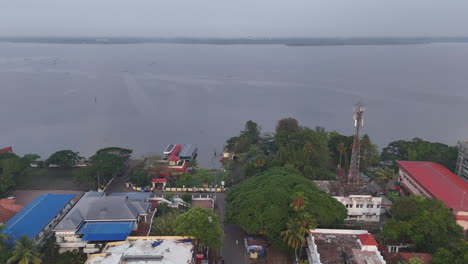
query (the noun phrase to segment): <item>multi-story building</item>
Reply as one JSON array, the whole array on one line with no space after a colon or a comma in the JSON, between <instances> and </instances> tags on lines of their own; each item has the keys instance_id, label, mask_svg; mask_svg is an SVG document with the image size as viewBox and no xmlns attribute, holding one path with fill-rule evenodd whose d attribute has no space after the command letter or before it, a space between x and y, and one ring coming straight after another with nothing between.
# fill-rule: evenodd
<instances>
[{"instance_id":1,"label":"multi-story building","mask_svg":"<svg viewBox=\"0 0 468 264\"><path fill-rule=\"evenodd\" d=\"M468 183L464 181L442 165L433 162L415 161L397 161L399 168L399 176L398 181L399 183L407 193L415 195L422 195L429 198L441 200L453 213L458 224L464 228L465 232L468 230Z\"/></svg>"},{"instance_id":2,"label":"multi-story building","mask_svg":"<svg viewBox=\"0 0 468 264\"><path fill-rule=\"evenodd\" d=\"M369 191L363 189L352 194L344 192L342 187L338 182L328 181L314 181L318 188L330 194L334 198L345 206L348 212L347 216L346 221L378 222L379 222L381 213L382 200L382 196L373 196L369 194Z\"/></svg>"},{"instance_id":3,"label":"multi-story building","mask_svg":"<svg viewBox=\"0 0 468 264\"><path fill-rule=\"evenodd\" d=\"M468 140L463 140L465 141L459 141L458 144L458 149L459 149L457 162L456 171L455 171L458 176L462 178L466 181L468 181Z\"/></svg>"},{"instance_id":4,"label":"multi-story building","mask_svg":"<svg viewBox=\"0 0 468 264\"><path fill-rule=\"evenodd\" d=\"M337 200L343 204L348 210L348 215L346 220L353 220L371 222L379 222L382 202L382 197L373 197L370 195L351 195L347 196L332 196Z\"/></svg>"}]
</instances>

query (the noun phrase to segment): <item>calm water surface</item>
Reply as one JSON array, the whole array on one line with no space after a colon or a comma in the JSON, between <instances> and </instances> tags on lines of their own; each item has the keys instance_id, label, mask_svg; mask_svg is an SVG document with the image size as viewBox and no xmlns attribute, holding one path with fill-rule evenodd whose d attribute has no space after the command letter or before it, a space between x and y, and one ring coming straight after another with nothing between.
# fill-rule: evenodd
<instances>
[{"instance_id":1,"label":"calm water surface","mask_svg":"<svg viewBox=\"0 0 468 264\"><path fill-rule=\"evenodd\" d=\"M18 154L37 153L45 157L59 149L73 149L88 157L100 148L115 145L134 149L137 156L150 152L161 152L166 143L195 143L199 145L201 165L211 167L211 155L215 149L221 151L224 140L237 134L247 119L256 120L265 131L273 131L277 119L291 116L297 118L302 125L313 127L318 125L347 134L352 134L352 105L361 98L367 106L364 131L382 147L392 140L418 137L454 145L458 139L468 139L468 44L448 44L384 46L294 47L266 45L237 46L153 44L119 45L74 45L14 44L2 43L0 47L0 147L12 145Z\"/></svg>"}]
</instances>

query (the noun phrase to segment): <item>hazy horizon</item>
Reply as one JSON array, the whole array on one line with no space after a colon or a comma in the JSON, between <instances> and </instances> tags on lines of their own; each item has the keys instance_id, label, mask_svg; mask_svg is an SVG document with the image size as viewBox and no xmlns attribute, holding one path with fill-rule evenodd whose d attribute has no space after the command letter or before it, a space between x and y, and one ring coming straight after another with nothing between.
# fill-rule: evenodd
<instances>
[{"instance_id":1,"label":"hazy horizon","mask_svg":"<svg viewBox=\"0 0 468 264\"><path fill-rule=\"evenodd\" d=\"M205 0L193 1L189 0L159 1L142 0L137 2L121 0L104 0L100 1L88 0L73 2L54 0L30 1L4 1L0 10L0 36L78 36L179 37L278 37L282 36L291 37L301 36L308 37L393 36L407 37L412 36L432 37L437 36L464 36L468 34L466 10L468 10L468 1L449 2L432 0L397 0L384 2L371 0L352 1L322 0L311 1L299 0L293 2L264 0L213 1Z\"/></svg>"}]
</instances>

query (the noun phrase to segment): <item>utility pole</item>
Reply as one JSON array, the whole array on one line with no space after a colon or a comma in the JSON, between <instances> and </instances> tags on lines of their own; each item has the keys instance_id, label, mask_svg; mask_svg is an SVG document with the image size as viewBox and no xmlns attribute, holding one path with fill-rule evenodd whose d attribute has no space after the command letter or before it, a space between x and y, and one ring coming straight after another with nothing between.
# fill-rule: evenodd
<instances>
[{"instance_id":1,"label":"utility pole","mask_svg":"<svg viewBox=\"0 0 468 264\"><path fill-rule=\"evenodd\" d=\"M360 131L363 126L363 121L364 121L363 117L365 109L365 106L359 101L354 107L354 113L353 117L355 129L352 152L350 167L348 177L348 183L358 184L360 175L359 165L360 159Z\"/></svg>"}]
</instances>

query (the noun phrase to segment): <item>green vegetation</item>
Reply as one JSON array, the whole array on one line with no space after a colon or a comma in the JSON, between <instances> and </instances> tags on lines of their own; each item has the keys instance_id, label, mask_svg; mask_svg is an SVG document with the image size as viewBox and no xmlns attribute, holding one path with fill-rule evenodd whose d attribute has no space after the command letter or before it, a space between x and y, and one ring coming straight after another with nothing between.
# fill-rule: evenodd
<instances>
[{"instance_id":1,"label":"green vegetation","mask_svg":"<svg viewBox=\"0 0 468 264\"><path fill-rule=\"evenodd\" d=\"M133 170L130 174L130 181L136 186L141 187L145 187L151 185L151 179L147 171L139 169L135 170Z\"/></svg>"},{"instance_id":2,"label":"green vegetation","mask_svg":"<svg viewBox=\"0 0 468 264\"><path fill-rule=\"evenodd\" d=\"M24 175L25 170L29 167L30 161L32 157L29 154L24 157L20 157L15 154L9 153L0 153L0 196L5 196L7 192L15 187Z\"/></svg>"},{"instance_id":3,"label":"green vegetation","mask_svg":"<svg viewBox=\"0 0 468 264\"><path fill-rule=\"evenodd\" d=\"M462 238L462 228L457 225L450 210L439 200L431 199L420 196L410 196L399 199L391 209L392 218L386 223L380 237L386 242L399 242L413 244L418 252L425 252L433 254L440 248L444 248L452 243Z\"/></svg>"},{"instance_id":4,"label":"green vegetation","mask_svg":"<svg viewBox=\"0 0 468 264\"><path fill-rule=\"evenodd\" d=\"M294 249L295 263L297 263L302 254L303 247L306 242L306 235L311 234L310 230L315 228L316 224L315 219L305 212L306 206L308 202L303 192L297 192L292 195L292 201L289 208L293 210L289 215L291 216L287 223L287 227L286 230L281 232L281 236L286 244L290 247ZM300 252L298 256L297 252L297 248L300 248Z\"/></svg>"},{"instance_id":5,"label":"green vegetation","mask_svg":"<svg viewBox=\"0 0 468 264\"><path fill-rule=\"evenodd\" d=\"M42 262L37 246L25 236L22 236L20 239L15 241L15 245L11 254L11 255L6 262L6 264L30 264L28 263L37 264L41 264Z\"/></svg>"},{"instance_id":6,"label":"green vegetation","mask_svg":"<svg viewBox=\"0 0 468 264\"><path fill-rule=\"evenodd\" d=\"M203 187L204 184L207 184L209 186L216 186L214 185L220 186L222 180L224 180L224 172L219 171L215 170L202 169L198 169L192 173L184 173L180 174L175 182L174 187L182 187L184 186L188 188L195 187Z\"/></svg>"},{"instance_id":7,"label":"green vegetation","mask_svg":"<svg viewBox=\"0 0 468 264\"><path fill-rule=\"evenodd\" d=\"M227 194L226 221L242 226L248 233L255 234L265 232L266 236L274 242L281 243L280 233L286 229L288 220L294 215L289 205L292 201L292 195L298 192L302 192L306 201L304 212L308 214L316 220L318 225L326 227L342 223L347 214L346 208L340 203L327 194L319 190L313 182L303 177L300 173L295 170L282 168L272 168L256 176L246 180L231 189Z\"/></svg>"},{"instance_id":8,"label":"green vegetation","mask_svg":"<svg viewBox=\"0 0 468 264\"><path fill-rule=\"evenodd\" d=\"M79 174L82 168L32 168L30 167L25 169L22 176L18 179L18 183L15 189L32 190L49 190L53 189L58 190L86 190L87 188L82 187L75 182L75 179Z\"/></svg>"},{"instance_id":9,"label":"green vegetation","mask_svg":"<svg viewBox=\"0 0 468 264\"><path fill-rule=\"evenodd\" d=\"M155 236L171 236L176 235L175 229L175 225L177 217L181 214L180 213L177 209L168 208L171 210L166 211L163 215L159 216L154 219L150 235Z\"/></svg>"},{"instance_id":10,"label":"green vegetation","mask_svg":"<svg viewBox=\"0 0 468 264\"><path fill-rule=\"evenodd\" d=\"M214 213L213 210L208 209L204 209L198 206L180 215L176 218L174 229L177 235L191 236L197 238L198 243L204 246L211 248L218 248L222 247L222 240L223 232L221 227L220 222L219 216Z\"/></svg>"},{"instance_id":11,"label":"green vegetation","mask_svg":"<svg viewBox=\"0 0 468 264\"><path fill-rule=\"evenodd\" d=\"M69 168L73 167L79 163L84 160L84 158L79 156L79 152L74 152L70 150L63 150L53 153L45 162L47 166L54 165L55 165L62 168Z\"/></svg>"},{"instance_id":12,"label":"green vegetation","mask_svg":"<svg viewBox=\"0 0 468 264\"><path fill-rule=\"evenodd\" d=\"M343 168L348 168L353 142L353 137L343 136L336 132L327 132L321 126L314 129L300 126L297 120L293 118L286 118L278 121L275 134L268 133L260 134L260 127L254 121L248 121L239 136L231 138L226 141L226 150L235 153L239 159L232 161L224 161L224 168L229 171L228 184L240 181L233 178L234 170L241 167L244 178L251 177L273 167L283 167L295 169L307 178L317 180L335 179L334 170L338 164ZM361 167L364 169L379 162L379 154L376 145L372 143L368 135L364 135L361 144Z\"/></svg>"},{"instance_id":13,"label":"green vegetation","mask_svg":"<svg viewBox=\"0 0 468 264\"><path fill-rule=\"evenodd\" d=\"M415 138L410 141L400 140L389 143L389 145L382 150L381 159L387 161L405 160L412 161L430 161L438 163L448 168L449 170L454 171L456 166L456 162L458 153L457 147L448 146L444 144L425 141L419 138Z\"/></svg>"},{"instance_id":14,"label":"green vegetation","mask_svg":"<svg viewBox=\"0 0 468 264\"><path fill-rule=\"evenodd\" d=\"M444 264L448 263L453 264L464 264L468 263L468 242L462 239L454 241L444 248L439 248L433 256L432 264Z\"/></svg>"},{"instance_id":15,"label":"green vegetation","mask_svg":"<svg viewBox=\"0 0 468 264\"><path fill-rule=\"evenodd\" d=\"M89 184L92 188L97 189L103 188L112 178L123 173L126 167L130 155L128 153L132 151L130 150L112 147L99 150L87 161L87 167L83 168L83 169L77 178L77 181L81 183L85 183Z\"/></svg>"},{"instance_id":16,"label":"green vegetation","mask_svg":"<svg viewBox=\"0 0 468 264\"><path fill-rule=\"evenodd\" d=\"M192 200L192 194L188 193L184 193L183 195L182 193L181 199L187 203L187 204L191 204Z\"/></svg>"},{"instance_id":17,"label":"green vegetation","mask_svg":"<svg viewBox=\"0 0 468 264\"><path fill-rule=\"evenodd\" d=\"M377 180L377 181L381 182L385 189L385 193L388 193L388 186L390 182L398 177L398 175L392 167L383 167L379 169L374 173L374 174Z\"/></svg>"}]
</instances>

